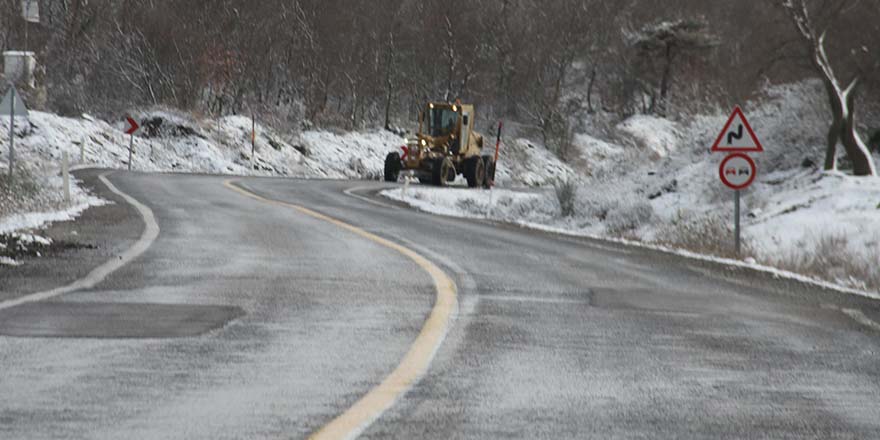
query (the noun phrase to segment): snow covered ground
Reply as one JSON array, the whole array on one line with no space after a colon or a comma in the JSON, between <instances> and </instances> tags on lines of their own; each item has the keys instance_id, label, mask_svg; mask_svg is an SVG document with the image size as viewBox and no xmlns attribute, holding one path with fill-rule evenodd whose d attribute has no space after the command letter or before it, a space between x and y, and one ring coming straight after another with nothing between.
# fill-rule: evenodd
<instances>
[{"instance_id":1,"label":"snow covered ground","mask_svg":"<svg viewBox=\"0 0 880 440\"><path fill-rule=\"evenodd\" d=\"M718 169L722 156L710 154L709 148L726 121L727 114L707 115L682 123L646 116L636 116L617 125L614 139L602 140L583 133L574 138L581 166L572 216L563 217L558 197L552 186L523 192L503 187L489 192L411 186L405 195L400 189L383 192L385 196L426 211L445 215L489 219L597 238L618 239L716 257L733 257L733 193L719 182ZM856 178L840 173L824 173L814 166L823 159L825 117L821 85L809 82L772 88L760 103L753 103L745 109L767 152L755 155L759 165L759 179L743 196L743 216L745 251L740 259L790 271L854 289L880 291L880 178ZM570 176L553 170L543 179L551 183Z\"/></svg>"}]
</instances>

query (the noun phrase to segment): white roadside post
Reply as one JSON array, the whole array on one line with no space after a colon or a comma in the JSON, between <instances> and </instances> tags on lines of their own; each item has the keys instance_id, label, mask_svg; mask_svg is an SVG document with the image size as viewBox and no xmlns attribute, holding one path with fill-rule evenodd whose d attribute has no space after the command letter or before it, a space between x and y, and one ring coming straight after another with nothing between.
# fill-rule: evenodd
<instances>
[{"instance_id":1,"label":"white roadside post","mask_svg":"<svg viewBox=\"0 0 880 440\"><path fill-rule=\"evenodd\" d=\"M402 192L402 197L405 201L406 200L408 196L409 188L411 182L414 178L413 173L413 171L409 171L403 178L404 182L404 186Z\"/></svg>"},{"instance_id":2,"label":"white roadside post","mask_svg":"<svg viewBox=\"0 0 880 440\"><path fill-rule=\"evenodd\" d=\"M71 202L70 186L69 167L69 153L65 150L62 155L62 165L63 187L64 195L65 199L65 203L69 206Z\"/></svg>"},{"instance_id":3,"label":"white roadside post","mask_svg":"<svg viewBox=\"0 0 880 440\"><path fill-rule=\"evenodd\" d=\"M251 162L251 173L255 170L256 165L255 164L256 137L255 114L256 113L252 113L252 126L251 139L252 143Z\"/></svg>"},{"instance_id":4,"label":"white roadside post","mask_svg":"<svg viewBox=\"0 0 880 440\"><path fill-rule=\"evenodd\" d=\"M724 185L734 190L734 214L735 252L738 258L741 253L741 191L751 186L757 176L757 167L755 161L745 153L764 152L763 147L757 137L740 107L736 107L712 148L712 152L721 152L729 154L721 163L719 170L720 179Z\"/></svg>"}]
</instances>

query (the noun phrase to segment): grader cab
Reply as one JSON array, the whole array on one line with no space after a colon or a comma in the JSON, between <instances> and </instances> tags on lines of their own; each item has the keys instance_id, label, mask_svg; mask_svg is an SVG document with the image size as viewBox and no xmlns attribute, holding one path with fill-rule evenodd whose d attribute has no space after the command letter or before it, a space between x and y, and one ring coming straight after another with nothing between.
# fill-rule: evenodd
<instances>
[{"instance_id":1,"label":"grader cab","mask_svg":"<svg viewBox=\"0 0 880 440\"><path fill-rule=\"evenodd\" d=\"M495 164L492 156L482 156L483 136L474 131L475 110L473 105L468 105L432 102L427 104L419 116L419 131L416 139L411 140L402 149L402 153L392 152L386 157L384 175L386 181L397 182L402 171L409 171L422 182L444 187L454 181L457 175L462 175L466 180L469 187L490 187L494 180Z\"/></svg>"}]
</instances>

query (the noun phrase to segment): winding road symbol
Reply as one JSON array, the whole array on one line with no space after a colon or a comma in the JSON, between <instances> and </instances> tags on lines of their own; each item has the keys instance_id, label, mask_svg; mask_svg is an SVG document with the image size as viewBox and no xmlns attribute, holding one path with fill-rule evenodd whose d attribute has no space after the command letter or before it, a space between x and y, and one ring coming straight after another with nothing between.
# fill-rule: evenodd
<instances>
[{"instance_id":1,"label":"winding road symbol","mask_svg":"<svg viewBox=\"0 0 880 440\"><path fill-rule=\"evenodd\" d=\"M732 145L734 140L739 140L743 138L743 125L739 123L738 127L738 131L736 133L732 132L732 131L728 133L728 139L727 143L730 145L731 143Z\"/></svg>"},{"instance_id":2,"label":"winding road symbol","mask_svg":"<svg viewBox=\"0 0 880 440\"><path fill-rule=\"evenodd\" d=\"M764 149L740 107L736 107L713 146L711 152L763 152Z\"/></svg>"}]
</instances>

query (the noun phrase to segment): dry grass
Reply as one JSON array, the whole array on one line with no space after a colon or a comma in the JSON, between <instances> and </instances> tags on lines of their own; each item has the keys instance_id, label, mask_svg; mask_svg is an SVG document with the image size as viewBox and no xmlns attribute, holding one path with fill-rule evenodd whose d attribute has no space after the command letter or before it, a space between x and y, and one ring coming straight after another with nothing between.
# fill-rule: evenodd
<instances>
[{"instance_id":1,"label":"dry grass","mask_svg":"<svg viewBox=\"0 0 880 440\"><path fill-rule=\"evenodd\" d=\"M0 217L4 217L9 215L27 211L32 207L39 204L40 200L41 186L39 180L25 168L17 167L14 177L10 179L6 169L3 169L2 175L0 175Z\"/></svg>"},{"instance_id":2,"label":"dry grass","mask_svg":"<svg viewBox=\"0 0 880 440\"><path fill-rule=\"evenodd\" d=\"M852 287L871 290L880 290L880 250L876 245L862 253L853 251L850 247L847 236L840 234L828 234L820 236L809 245L804 245L799 249L778 257L767 259L764 263L786 270L845 285Z\"/></svg>"},{"instance_id":3,"label":"dry grass","mask_svg":"<svg viewBox=\"0 0 880 440\"><path fill-rule=\"evenodd\" d=\"M711 216L693 220L678 219L659 231L657 241L661 244L673 248L682 249L697 253L711 255L726 258L744 258L753 257L754 252L749 242L743 239L740 256L736 254L734 232L728 221L716 216Z\"/></svg>"},{"instance_id":4,"label":"dry grass","mask_svg":"<svg viewBox=\"0 0 880 440\"><path fill-rule=\"evenodd\" d=\"M654 210L650 203L643 201L638 201L634 203L621 203L609 210L606 215L605 220L606 230L611 236L622 238L630 238L636 236L635 231L644 225L651 224L654 217Z\"/></svg>"},{"instance_id":5,"label":"dry grass","mask_svg":"<svg viewBox=\"0 0 880 440\"><path fill-rule=\"evenodd\" d=\"M755 258L761 264L850 287L868 290L880 291L880 247L875 243L863 252L857 252L850 247L848 236L841 234L830 234L820 236L813 240L805 240L798 249L782 255L763 257L758 257L750 242L743 241L741 254L737 256L734 250L733 230L725 220L715 217L706 217L698 220L688 221L679 220L669 225L658 234L658 243L669 247L686 250L702 254L735 259Z\"/></svg>"}]
</instances>

